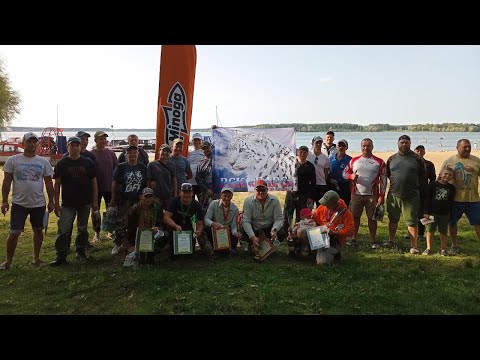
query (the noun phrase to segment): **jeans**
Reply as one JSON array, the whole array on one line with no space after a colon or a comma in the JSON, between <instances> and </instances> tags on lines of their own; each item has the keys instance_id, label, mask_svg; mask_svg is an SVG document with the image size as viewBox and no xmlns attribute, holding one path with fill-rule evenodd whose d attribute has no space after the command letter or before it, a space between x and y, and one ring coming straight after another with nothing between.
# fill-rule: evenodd
<instances>
[{"instance_id":1,"label":"jeans","mask_svg":"<svg viewBox=\"0 0 480 360\"><path fill-rule=\"evenodd\" d=\"M69 239L71 235L73 227L73 221L77 215L77 234L75 244L76 252L84 252L87 244L89 235L87 228L91 204L75 207L70 207L62 206L60 216L58 222L57 221L58 227L57 238L55 243L55 247L58 259L66 259L69 249Z\"/></svg>"}]
</instances>

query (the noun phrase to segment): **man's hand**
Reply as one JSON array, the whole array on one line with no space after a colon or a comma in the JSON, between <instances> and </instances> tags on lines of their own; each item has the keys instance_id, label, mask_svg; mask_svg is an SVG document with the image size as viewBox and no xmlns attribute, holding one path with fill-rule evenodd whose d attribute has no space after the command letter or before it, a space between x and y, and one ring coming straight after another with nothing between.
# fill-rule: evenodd
<instances>
[{"instance_id":1,"label":"man's hand","mask_svg":"<svg viewBox=\"0 0 480 360\"><path fill-rule=\"evenodd\" d=\"M2 214L5 216L9 209L9 205L8 201L3 201L1 207Z\"/></svg>"},{"instance_id":2,"label":"man's hand","mask_svg":"<svg viewBox=\"0 0 480 360\"><path fill-rule=\"evenodd\" d=\"M55 207L55 204L51 201L49 202L48 203L47 208L49 213L52 213L50 212L54 211Z\"/></svg>"},{"instance_id":3,"label":"man's hand","mask_svg":"<svg viewBox=\"0 0 480 360\"><path fill-rule=\"evenodd\" d=\"M384 196L379 196L377 200L377 204L379 205L383 205L385 198Z\"/></svg>"},{"instance_id":4,"label":"man's hand","mask_svg":"<svg viewBox=\"0 0 480 360\"><path fill-rule=\"evenodd\" d=\"M253 236L251 239L252 242L255 247L258 247L259 245L260 240L259 239L257 236Z\"/></svg>"},{"instance_id":5,"label":"man's hand","mask_svg":"<svg viewBox=\"0 0 480 360\"><path fill-rule=\"evenodd\" d=\"M271 241L275 241L273 240L277 239L277 231L276 229L272 229L271 232Z\"/></svg>"},{"instance_id":6,"label":"man's hand","mask_svg":"<svg viewBox=\"0 0 480 360\"><path fill-rule=\"evenodd\" d=\"M57 217L60 217L61 210L61 206L59 204L55 204L54 208L54 212Z\"/></svg>"},{"instance_id":7,"label":"man's hand","mask_svg":"<svg viewBox=\"0 0 480 360\"><path fill-rule=\"evenodd\" d=\"M213 222L212 224L212 228L213 227L216 229L218 229L222 227L223 225L217 222Z\"/></svg>"}]
</instances>

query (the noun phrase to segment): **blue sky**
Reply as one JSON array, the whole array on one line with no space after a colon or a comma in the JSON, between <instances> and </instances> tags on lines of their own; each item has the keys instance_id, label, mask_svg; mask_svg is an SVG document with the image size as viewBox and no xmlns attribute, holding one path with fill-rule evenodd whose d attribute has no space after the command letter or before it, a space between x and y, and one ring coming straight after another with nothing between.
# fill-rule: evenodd
<instances>
[{"instance_id":1,"label":"blue sky","mask_svg":"<svg viewBox=\"0 0 480 360\"><path fill-rule=\"evenodd\" d=\"M192 128L207 128L216 122L216 106L221 126L230 127L263 123L322 123L329 122L367 124L378 123L403 124L457 122L480 123L480 46L426 46L386 45L264 46L216 46L198 45L197 50L197 63L192 122ZM59 107L59 127L155 128L157 105L160 56L161 45L104 46L28 46L0 45L0 54L12 86L22 96L22 113L16 117L13 126L55 127Z\"/></svg>"}]
</instances>

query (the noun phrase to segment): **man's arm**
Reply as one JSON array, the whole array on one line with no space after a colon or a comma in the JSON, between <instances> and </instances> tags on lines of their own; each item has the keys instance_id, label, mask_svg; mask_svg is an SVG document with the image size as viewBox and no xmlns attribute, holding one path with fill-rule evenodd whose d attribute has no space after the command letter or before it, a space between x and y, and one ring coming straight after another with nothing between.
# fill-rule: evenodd
<instances>
[{"instance_id":1,"label":"man's arm","mask_svg":"<svg viewBox=\"0 0 480 360\"><path fill-rule=\"evenodd\" d=\"M4 179L2 185L2 201L1 210L4 216L9 209L9 207L8 198L12 181L13 181L13 173L5 172L4 173Z\"/></svg>"},{"instance_id":2,"label":"man's arm","mask_svg":"<svg viewBox=\"0 0 480 360\"><path fill-rule=\"evenodd\" d=\"M165 211L164 215L163 220L164 223L172 228L177 231L182 231L182 230L181 226L177 225L172 219L173 213L169 212L170 211Z\"/></svg>"},{"instance_id":3,"label":"man's arm","mask_svg":"<svg viewBox=\"0 0 480 360\"><path fill-rule=\"evenodd\" d=\"M62 177L58 176L55 178L54 193L54 211L56 216L59 217L61 208L60 205L60 200L61 182L61 178Z\"/></svg>"},{"instance_id":4,"label":"man's arm","mask_svg":"<svg viewBox=\"0 0 480 360\"><path fill-rule=\"evenodd\" d=\"M49 212L53 212L55 208L55 204L54 199L55 193L53 185L52 176L45 176L44 179L46 190L47 190L48 202L47 208Z\"/></svg>"},{"instance_id":5,"label":"man's arm","mask_svg":"<svg viewBox=\"0 0 480 360\"><path fill-rule=\"evenodd\" d=\"M96 211L99 209L98 202L98 187L96 177L92 178L92 206L91 204L92 211Z\"/></svg>"}]
</instances>

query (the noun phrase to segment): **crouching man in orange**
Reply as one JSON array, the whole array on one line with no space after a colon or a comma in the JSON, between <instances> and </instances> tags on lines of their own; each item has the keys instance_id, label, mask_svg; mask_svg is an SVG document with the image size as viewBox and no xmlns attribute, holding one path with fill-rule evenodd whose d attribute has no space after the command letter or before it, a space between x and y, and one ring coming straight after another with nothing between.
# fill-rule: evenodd
<instances>
[{"instance_id":1,"label":"crouching man in orange","mask_svg":"<svg viewBox=\"0 0 480 360\"><path fill-rule=\"evenodd\" d=\"M354 219L352 214L344 202L335 191L330 190L326 192L320 200L320 205L313 214L312 217L318 226L324 226L324 232L328 232L330 239L330 247L318 249L316 259L317 265L326 265L331 264L335 261L340 261L341 257L341 248L345 245L347 237L353 236L355 229ZM302 236L301 240L304 246L310 248L307 236Z\"/></svg>"}]
</instances>

